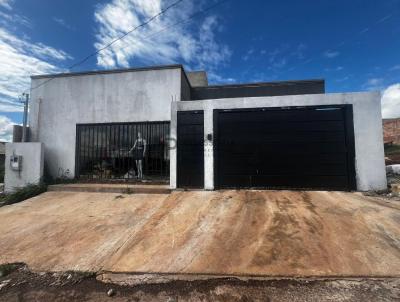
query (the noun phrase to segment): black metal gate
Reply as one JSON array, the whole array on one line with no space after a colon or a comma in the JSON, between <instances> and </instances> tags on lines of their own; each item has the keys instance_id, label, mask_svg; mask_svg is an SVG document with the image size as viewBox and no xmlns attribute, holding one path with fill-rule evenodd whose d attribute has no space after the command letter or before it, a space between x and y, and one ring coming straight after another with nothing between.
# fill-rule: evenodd
<instances>
[{"instance_id":1,"label":"black metal gate","mask_svg":"<svg viewBox=\"0 0 400 302\"><path fill-rule=\"evenodd\" d=\"M144 179L161 180L166 180L169 176L169 140L170 122L141 122L137 123L118 123L96 124L78 124L76 130L76 177L81 179L92 180L136 179L138 174L136 160L132 148L139 135L146 141L145 152L142 162Z\"/></svg>"},{"instance_id":2,"label":"black metal gate","mask_svg":"<svg viewBox=\"0 0 400 302\"><path fill-rule=\"evenodd\" d=\"M179 188L204 188L204 116L203 111L188 111L186 112L178 112L177 115L177 183Z\"/></svg>"},{"instance_id":3,"label":"black metal gate","mask_svg":"<svg viewBox=\"0 0 400 302\"><path fill-rule=\"evenodd\" d=\"M216 138L214 154L215 162L215 174L216 186L220 188L256 187L261 188L300 188L348 190L355 190L355 159L352 105L339 105L337 106L302 107L227 110L215 110L214 134Z\"/></svg>"}]
</instances>

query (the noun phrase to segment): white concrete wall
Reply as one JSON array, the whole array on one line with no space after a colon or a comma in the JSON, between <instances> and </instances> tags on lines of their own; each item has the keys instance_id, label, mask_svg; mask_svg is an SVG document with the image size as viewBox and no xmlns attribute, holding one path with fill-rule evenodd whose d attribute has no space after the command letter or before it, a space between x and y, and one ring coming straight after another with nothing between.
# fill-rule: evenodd
<instances>
[{"instance_id":1,"label":"white concrete wall","mask_svg":"<svg viewBox=\"0 0 400 302\"><path fill-rule=\"evenodd\" d=\"M176 139L176 135L177 111L192 110L204 110L204 118L205 138L208 133L212 133L213 123L212 113L214 109L253 108L269 107L304 106L353 104L353 115L355 138L356 168L356 175L357 189L361 191L386 189L387 187L385 168L383 142L382 119L381 113L380 94L376 92L364 92L362 93L346 93L302 95L268 97L238 98L182 102L173 102L171 110L171 137ZM212 146L205 142L205 189L214 189L214 184ZM176 150L171 150L170 159L170 186L176 189Z\"/></svg>"},{"instance_id":2,"label":"white concrete wall","mask_svg":"<svg viewBox=\"0 0 400 302\"><path fill-rule=\"evenodd\" d=\"M29 184L35 184L39 183L43 175L44 157L44 148L42 143L32 143L28 142L26 143L6 143L5 173L5 192L12 192L16 188L23 187ZM10 166L10 157L14 154L18 156L22 156L22 169L19 171L12 170Z\"/></svg>"},{"instance_id":3,"label":"white concrete wall","mask_svg":"<svg viewBox=\"0 0 400 302\"><path fill-rule=\"evenodd\" d=\"M29 122L31 130L31 141L45 143L45 154L46 170L54 177L59 177L59 171L70 169L69 177L74 177L75 165L76 124L83 123L135 122L142 121L170 121L170 106L172 101L179 101L181 97L181 68L175 68L78 75L57 77L39 88L32 90L29 117ZM31 86L35 87L48 80L48 78L33 78Z\"/></svg>"}]
</instances>

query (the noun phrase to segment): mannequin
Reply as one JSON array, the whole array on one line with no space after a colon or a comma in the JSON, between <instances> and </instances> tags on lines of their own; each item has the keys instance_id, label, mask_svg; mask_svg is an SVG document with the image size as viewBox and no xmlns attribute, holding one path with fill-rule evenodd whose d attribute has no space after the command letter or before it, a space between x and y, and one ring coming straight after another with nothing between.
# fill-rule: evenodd
<instances>
[{"instance_id":1,"label":"mannequin","mask_svg":"<svg viewBox=\"0 0 400 302\"><path fill-rule=\"evenodd\" d=\"M138 132L134 145L129 151L131 153L133 150L133 157L134 157L137 169L137 175L138 179L143 179L143 161L146 151L146 140L142 138L142 136L140 132Z\"/></svg>"}]
</instances>

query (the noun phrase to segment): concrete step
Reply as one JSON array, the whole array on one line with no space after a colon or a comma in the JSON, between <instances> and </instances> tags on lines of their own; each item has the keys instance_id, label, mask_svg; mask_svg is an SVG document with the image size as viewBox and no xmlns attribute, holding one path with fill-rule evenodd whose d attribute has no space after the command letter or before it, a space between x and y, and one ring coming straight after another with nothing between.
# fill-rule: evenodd
<instances>
[{"instance_id":1,"label":"concrete step","mask_svg":"<svg viewBox=\"0 0 400 302\"><path fill-rule=\"evenodd\" d=\"M142 184L94 184L75 183L73 184L66 184L48 185L48 191L71 192L98 192L109 193L132 194L168 194L172 191L168 185Z\"/></svg>"}]
</instances>

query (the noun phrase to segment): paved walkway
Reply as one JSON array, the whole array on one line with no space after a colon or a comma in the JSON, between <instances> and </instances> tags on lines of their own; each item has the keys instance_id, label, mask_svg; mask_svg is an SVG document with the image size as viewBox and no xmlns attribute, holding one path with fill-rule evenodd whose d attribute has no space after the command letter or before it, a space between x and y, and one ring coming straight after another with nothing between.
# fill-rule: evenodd
<instances>
[{"instance_id":1,"label":"paved walkway","mask_svg":"<svg viewBox=\"0 0 400 302\"><path fill-rule=\"evenodd\" d=\"M163 273L182 273L287 276L299 275L308 276L392 276L400 274L400 206L397 202L390 202L363 196L358 193L325 192L265 191L224 191L218 192L192 191L167 194L133 194L65 192L48 192L21 203L0 208L0 262L25 262L34 270L66 270Z\"/></svg>"}]
</instances>

